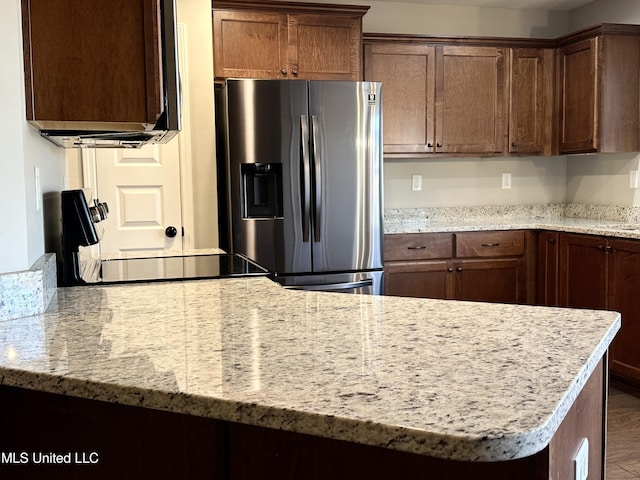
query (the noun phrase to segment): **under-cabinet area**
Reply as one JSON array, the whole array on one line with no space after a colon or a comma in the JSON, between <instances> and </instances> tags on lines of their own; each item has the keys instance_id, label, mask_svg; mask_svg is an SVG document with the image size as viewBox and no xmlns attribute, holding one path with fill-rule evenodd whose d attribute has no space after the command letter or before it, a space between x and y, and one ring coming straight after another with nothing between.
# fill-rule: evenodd
<instances>
[{"instance_id":1,"label":"under-cabinet area","mask_svg":"<svg viewBox=\"0 0 640 480\"><path fill-rule=\"evenodd\" d=\"M609 366L613 378L633 387L640 387L640 350L636 347L640 335L640 305L637 300L637 292L640 287L640 240L548 230L527 230L385 234L385 295L525 304L617 311L622 314L622 329L611 346Z\"/></svg>"}]
</instances>

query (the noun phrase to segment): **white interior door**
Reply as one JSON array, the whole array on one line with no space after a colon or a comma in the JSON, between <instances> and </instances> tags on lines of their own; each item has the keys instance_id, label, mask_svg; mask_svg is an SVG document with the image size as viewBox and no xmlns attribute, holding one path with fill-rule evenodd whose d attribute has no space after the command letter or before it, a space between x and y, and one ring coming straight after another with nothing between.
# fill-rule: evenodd
<instances>
[{"instance_id":1,"label":"white interior door","mask_svg":"<svg viewBox=\"0 0 640 480\"><path fill-rule=\"evenodd\" d=\"M94 149L97 180L96 193L98 198L109 205L109 218L100 224L104 231L100 243L100 253L102 258L114 255L138 255L142 256L163 254L174 255L183 253L180 182L179 142L176 138L166 144L160 145L149 145L139 149ZM175 228L175 236L168 235L166 230L171 227Z\"/></svg>"}]
</instances>

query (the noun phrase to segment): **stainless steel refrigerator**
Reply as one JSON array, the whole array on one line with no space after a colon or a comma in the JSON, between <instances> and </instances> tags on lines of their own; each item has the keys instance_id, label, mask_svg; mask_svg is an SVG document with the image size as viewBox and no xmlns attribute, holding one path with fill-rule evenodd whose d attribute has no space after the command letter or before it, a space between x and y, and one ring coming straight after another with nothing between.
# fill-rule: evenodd
<instances>
[{"instance_id":1,"label":"stainless steel refrigerator","mask_svg":"<svg viewBox=\"0 0 640 480\"><path fill-rule=\"evenodd\" d=\"M276 280L287 287L333 291L381 294L383 259L382 146L382 84L373 82L229 79L216 93L216 110L221 247L244 255L270 270Z\"/></svg>"}]
</instances>

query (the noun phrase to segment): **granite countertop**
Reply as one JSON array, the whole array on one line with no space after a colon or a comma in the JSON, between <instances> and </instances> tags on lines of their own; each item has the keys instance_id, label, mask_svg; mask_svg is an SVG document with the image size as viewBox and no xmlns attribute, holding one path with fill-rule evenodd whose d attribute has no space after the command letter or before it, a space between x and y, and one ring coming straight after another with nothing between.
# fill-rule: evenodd
<instances>
[{"instance_id":1,"label":"granite countertop","mask_svg":"<svg viewBox=\"0 0 640 480\"><path fill-rule=\"evenodd\" d=\"M592 206L579 208L575 206L567 207L569 216L565 216L565 206L546 205L536 206L521 206L476 207L458 208L412 209L390 209L385 211L384 234L452 232L500 230L531 229L547 230L635 239L640 239L640 223L635 217L625 218L614 207Z\"/></svg>"},{"instance_id":2,"label":"granite countertop","mask_svg":"<svg viewBox=\"0 0 640 480\"><path fill-rule=\"evenodd\" d=\"M0 384L293 431L455 460L498 461L531 455L545 448L620 327L620 314L611 312L287 290L265 278L244 278L58 289L47 311L41 315L0 321Z\"/></svg>"}]
</instances>

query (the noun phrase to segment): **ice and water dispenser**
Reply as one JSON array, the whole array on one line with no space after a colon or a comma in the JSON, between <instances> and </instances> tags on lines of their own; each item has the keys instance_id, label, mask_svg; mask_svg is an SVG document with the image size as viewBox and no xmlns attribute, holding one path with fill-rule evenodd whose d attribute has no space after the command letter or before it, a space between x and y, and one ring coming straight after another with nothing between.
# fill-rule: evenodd
<instances>
[{"instance_id":1,"label":"ice and water dispenser","mask_svg":"<svg viewBox=\"0 0 640 480\"><path fill-rule=\"evenodd\" d=\"M243 218L259 219L262 218L280 218L283 216L282 197L282 163L245 163L241 165L241 170L243 190Z\"/></svg>"}]
</instances>

